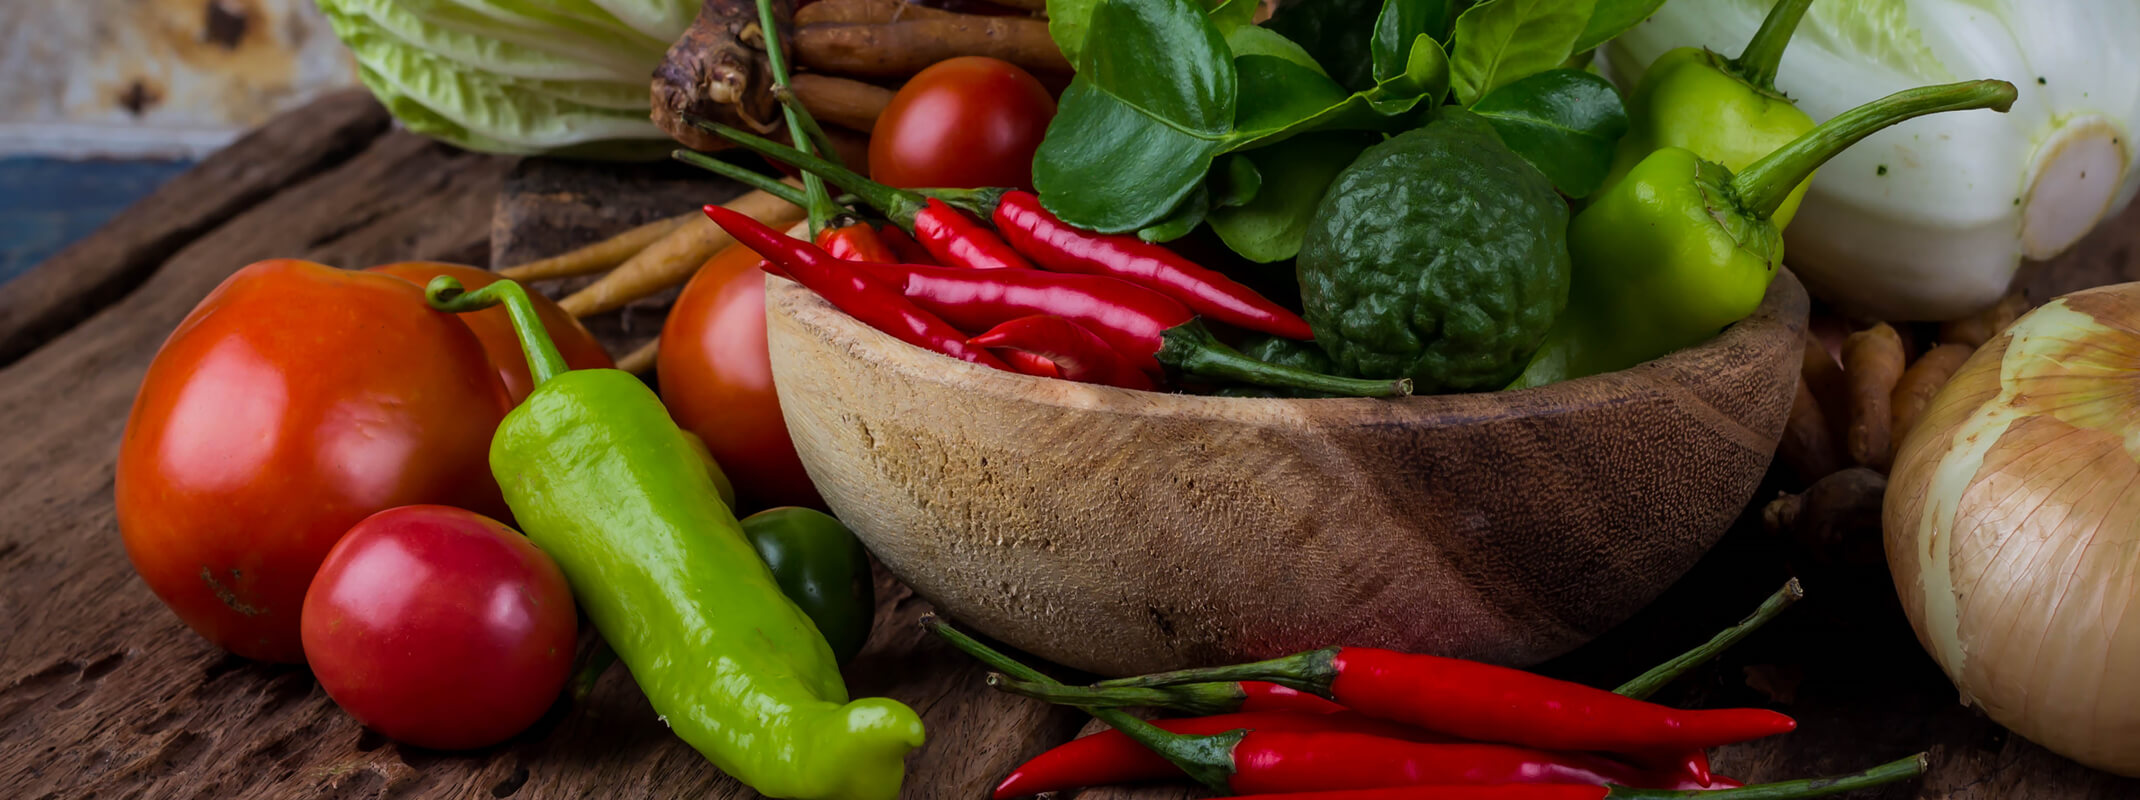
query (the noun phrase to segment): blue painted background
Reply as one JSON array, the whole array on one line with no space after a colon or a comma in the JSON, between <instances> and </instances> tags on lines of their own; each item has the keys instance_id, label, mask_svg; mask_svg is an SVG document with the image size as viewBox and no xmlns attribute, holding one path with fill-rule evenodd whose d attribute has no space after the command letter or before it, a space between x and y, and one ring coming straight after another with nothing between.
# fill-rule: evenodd
<instances>
[{"instance_id":1,"label":"blue painted background","mask_svg":"<svg viewBox=\"0 0 2140 800\"><path fill-rule=\"evenodd\" d=\"M31 157L0 157L0 283L7 282L91 231L192 164L185 161L68 161Z\"/></svg>"}]
</instances>

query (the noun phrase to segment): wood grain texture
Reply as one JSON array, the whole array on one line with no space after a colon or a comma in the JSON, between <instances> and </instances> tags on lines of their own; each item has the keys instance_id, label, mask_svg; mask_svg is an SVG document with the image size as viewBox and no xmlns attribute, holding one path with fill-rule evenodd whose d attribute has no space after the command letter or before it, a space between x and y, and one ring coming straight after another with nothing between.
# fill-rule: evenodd
<instances>
[{"instance_id":1,"label":"wood grain texture","mask_svg":"<svg viewBox=\"0 0 2140 800\"><path fill-rule=\"evenodd\" d=\"M0 366L6 365L141 284L164 261L188 243L270 195L344 159L373 140L389 124L387 113L360 90L331 94L250 133L238 143L203 160L88 236L11 282L0 296Z\"/></svg>"},{"instance_id":2,"label":"wood grain texture","mask_svg":"<svg viewBox=\"0 0 2140 800\"><path fill-rule=\"evenodd\" d=\"M776 281L769 295L769 338L783 410L805 466L830 505L902 579L975 628L1060 663L1111 675L1266 658L1340 641L1523 665L1564 653L1626 619L1687 570L1730 524L1768 465L1793 397L1808 302L1786 272L1756 314L1708 343L1623 372L1519 392L1408 398L1400 401L1236 399L1139 392L1032 378L955 362L872 331L791 282Z\"/></svg>"}]
</instances>

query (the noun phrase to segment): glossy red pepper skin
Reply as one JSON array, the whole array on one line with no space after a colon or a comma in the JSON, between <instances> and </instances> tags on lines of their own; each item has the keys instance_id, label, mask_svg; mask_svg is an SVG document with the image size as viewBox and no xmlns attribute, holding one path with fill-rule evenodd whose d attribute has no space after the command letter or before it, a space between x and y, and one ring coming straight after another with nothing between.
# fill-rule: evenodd
<instances>
[{"instance_id":1,"label":"glossy red pepper skin","mask_svg":"<svg viewBox=\"0 0 2140 800\"><path fill-rule=\"evenodd\" d=\"M935 198L927 198L922 208L915 214L912 227L916 239L940 264L971 269L1033 269L1034 265L995 232L977 220Z\"/></svg>"},{"instance_id":2,"label":"glossy red pepper skin","mask_svg":"<svg viewBox=\"0 0 2140 800\"><path fill-rule=\"evenodd\" d=\"M1156 385L1130 358L1118 352L1105 340L1074 322L1057 316L1035 315L1008 321L970 339L969 343L988 348L1040 357L1051 363L1062 379L1150 392Z\"/></svg>"},{"instance_id":3,"label":"glossy red pepper skin","mask_svg":"<svg viewBox=\"0 0 2140 800\"><path fill-rule=\"evenodd\" d=\"M931 254L907 233L896 225L886 224L879 229L880 238L896 257L892 263L918 264L935 266L939 265Z\"/></svg>"},{"instance_id":4,"label":"glossy red pepper skin","mask_svg":"<svg viewBox=\"0 0 2140 800\"><path fill-rule=\"evenodd\" d=\"M878 263L898 263L898 257L886 244L877 230L866 223L855 222L847 225L824 228L815 235L816 245L835 258L851 261L860 261Z\"/></svg>"},{"instance_id":5,"label":"glossy red pepper skin","mask_svg":"<svg viewBox=\"0 0 2140 800\"><path fill-rule=\"evenodd\" d=\"M863 273L843 267L847 263L808 243L793 239L743 214L710 204L702 209L710 218L742 243L838 308L866 324L910 344L987 367L1011 371L1009 366L982 348L967 344L965 335L940 318L925 311L903 297L898 290Z\"/></svg>"},{"instance_id":6,"label":"glossy red pepper skin","mask_svg":"<svg viewBox=\"0 0 2140 800\"><path fill-rule=\"evenodd\" d=\"M1247 712L1291 710L1321 713L1326 713L1346 710L1345 706L1313 694L1277 684L1260 681L1241 681L1236 684L1242 694L1238 711Z\"/></svg>"},{"instance_id":7,"label":"glossy red pepper skin","mask_svg":"<svg viewBox=\"0 0 2140 800\"><path fill-rule=\"evenodd\" d=\"M1462 660L1368 648L1339 648L1330 660L1329 697L1361 712L1477 741L1507 742L1548 750L1608 752L1630 754L1693 751L1788 732L1796 727L1792 718L1764 709L1679 710L1519 670Z\"/></svg>"},{"instance_id":8,"label":"glossy red pepper skin","mask_svg":"<svg viewBox=\"0 0 2140 800\"><path fill-rule=\"evenodd\" d=\"M1160 375L1162 367L1156 358L1164 331L1195 319L1192 311L1164 295L1122 280L1099 276L1053 273L1036 270L975 270L915 265L864 265L868 273L901 290L909 300L963 329L984 330L1025 316L1048 315L1069 319L1100 337L1148 374Z\"/></svg>"},{"instance_id":9,"label":"glossy red pepper skin","mask_svg":"<svg viewBox=\"0 0 2140 800\"><path fill-rule=\"evenodd\" d=\"M1043 208L1035 195L1014 190L1003 195L992 215L999 232L1018 250L1047 270L1112 276L1130 280L1167 294L1203 317L1243 328L1299 340L1313 339L1313 332L1302 317L1219 273L1196 264L1159 245L1128 235L1097 234L1072 227Z\"/></svg>"},{"instance_id":10,"label":"glossy red pepper skin","mask_svg":"<svg viewBox=\"0 0 2140 800\"><path fill-rule=\"evenodd\" d=\"M1002 781L991 796L997 800L1082 787L1182 778L1182 771L1157 754L1113 729L1072 740L1049 750L1020 765ZM1175 719L1153 720L1153 724L1169 732L1188 735L1212 735L1237 730L1312 732L1345 731L1393 738L1426 737L1428 741L1439 739L1432 734L1349 712L1262 711Z\"/></svg>"},{"instance_id":11,"label":"glossy red pepper skin","mask_svg":"<svg viewBox=\"0 0 2140 800\"><path fill-rule=\"evenodd\" d=\"M1543 784L1538 785L1466 786L1421 786L1276 794L1238 795L1231 800L1603 800L1611 795L1609 787Z\"/></svg>"},{"instance_id":12,"label":"glossy red pepper skin","mask_svg":"<svg viewBox=\"0 0 2140 800\"><path fill-rule=\"evenodd\" d=\"M1631 766L1596 756L1548 752L1504 745L1465 743L1421 743L1351 732L1309 732L1258 730L1250 732L1233 750L1234 771L1228 785L1238 794L1281 793L1419 785L1490 785L1523 783L1609 785L1678 790L1705 788L1672 779L1660 779Z\"/></svg>"}]
</instances>

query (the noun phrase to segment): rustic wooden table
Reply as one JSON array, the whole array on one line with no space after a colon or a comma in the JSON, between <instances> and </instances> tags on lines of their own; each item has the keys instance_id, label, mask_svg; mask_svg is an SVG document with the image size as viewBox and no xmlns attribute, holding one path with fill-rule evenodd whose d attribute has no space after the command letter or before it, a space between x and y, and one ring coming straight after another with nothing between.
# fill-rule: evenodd
<instances>
[{"instance_id":1,"label":"rustic wooden table","mask_svg":"<svg viewBox=\"0 0 2140 800\"><path fill-rule=\"evenodd\" d=\"M120 546L111 501L115 447L138 381L161 339L204 294L235 269L263 257L300 256L346 267L417 258L508 264L736 191L666 167L589 168L469 154L396 131L369 98L346 93L281 118L177 179L103 230L0 289L0 618L0 795L25 798L405 798L754 797L665 731L623 669L610 671L584 707L560 705L526 734L484 752L450 754L400 747L364 730L336 708L302 667L256 664L220 652L186 630L133 575ZM1965 708L1907 630L1882 567L1826 563L1765 532L1752 512L1689 576L1636 619L1542 670L1609 686L1727 626L1793 573L1804 579L1809 598L1753 639L1659 696L1670 704L1767 704L1799 717L1798 733L1720 750L1715 768L1749 782L1855 770L1929 748L1935 764L1928 779L1866 796L1882 798L2140 798L2140 781L2120 780L2047 753ZM923 713L931 740L911 758L905 798L978 798L1016 762L1077 733L1081 717L987 691L979 668L920 634L914 623L928 603L882 575L877 634L847 673L856 694L894 696ZM2029 290L2038 299L2080 286L2140 278L2140 212L2132 213L2034 277ZM617 353L655 335L662 298L592 322ZM1077 792L1076 800L1152 800L1202 796L1181 788ZM1753 509L1788 486L1778 476L1755 498Z\"/></svg>"}]
</instances>

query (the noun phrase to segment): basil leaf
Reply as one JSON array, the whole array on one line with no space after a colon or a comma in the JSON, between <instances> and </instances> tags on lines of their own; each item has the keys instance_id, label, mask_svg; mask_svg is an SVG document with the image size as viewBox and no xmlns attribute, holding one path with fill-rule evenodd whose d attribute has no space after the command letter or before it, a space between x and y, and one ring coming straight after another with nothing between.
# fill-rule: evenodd
<instances>
[{"instance_id":1,"label":"basil leaf","mask_svg":"<svg viewBox=\"0 0 2140 800\"><path fill-rule=\"evenodd\" d=\"M1629 128L1629 119L1617 90L1603 78L1584 71L1560 69L1542 72L1501 87L1474 104L1471 110L1492 125L1507 146L1542 171L1562 194L1580 198L1598 189L1609 172L1618 142Z\"/></svg>"},{"instance_id":2,"label":"basil leaf","mask_svg":"<svg viewBox=\"0 0 2140 800\"><path fill-rule=\"evenodd\" d=\"M1187 0L1103 0L1093 12L1078 77L1089 80L1091 86L1160 121L1191 134L1225 135L1232 126L1237 87L1233 61L1224 38L1199 6Z\"/></svg>"},{"instance_id":3,"label":"basil leaf","mask_svg":"<svg viewBox=\"0 0 2140 800\"><path fill-rule=\"evenodd\" d=\"M1468 106L1500 86L1561 65L1573 53L1575 40L1583 33L1597 0L1489 0L1467 10L1457 20L1451 57L1453 85L1458 102Z\"/></svg>"},{"instance_id":4,"label":"basil leaf","mask_svg":"<svg viewBox=\"0 0 2140 800\"><path fill-rule=\"evenodd\" d=\"M1046 0L1047 25L1050 36L1064 56L1073 66L1078 64L1092 13L1101 0Z\"/></svg>"},{"instance_id":5,"label":"basil leaf","mask_svg":"<svg viewBox=\"0 0 2140 800\"><path fill-rule=\"evenodd\" d=\"M1205 185L1210 193L1210 205L1214 208L1238 207L1252 202L1261 192L1262 178L1259 169L1247 156L1239 154L1221 155Z\"/></svg>"},{"instance_id":6,"label":"basil leaf","mask_svg":"<svg viewBox=\"0 0 2140 800\"><path fill-rule=\"evenodd\" d=\"M1151 225L1137 231L1138 238L1148 242L1162 243L1174 240L1186 235L1202 224L1211 206L1211 197L1203 184L1198 184L1188 196L1164 217Z\"/></svg>"},{"instance_id":7,"label":"basil leaf","mask_svg":"<svg viewBox=\"0 0 2140 800\"><path fill-rule=\"evenodd\" d=\"M1361 132L1322 132L1302 135L1267 148L1239 155L1240 160L1253 163L1264 184L1254 200L1243 206L1212 208L1207 221L1229 248L1251 260L1267 263L1293 258L1298 252L1306 230L1331 181L1366 148L1381 138L1377 134Z\"/></svg>"},{"instance_id":8,"label":"basil leaf","mask_svg":"<svg viewBox=\"0 0 2140 800\"><path fill-rule=\"evenodd\" d=\"M1370 41L1385 0L1305 0L1282 8L1263 26L1299 44L1329 75L1348 91L1364 91L1373 87L1375 83Z\"/></svg>"},{"instance_id":9,"label":"basil leaf","mask_svg":"<svg viewBox=\"0 0 2140 800\"><path fill-rule=\"evenodd\" d=\"M1377 18L1370 46L1375 79L1379 82L1395 77L1405 71L1412 41L1422 34L1438 39L1445 37L1450 28L1450 0L1387 0Z\"/></svg>"},{"instance_id":10,"label":"basil leaf","mask_svg":"<svg viewBox=\"0 0 2140 800\"><path fill-rule=\"evenodd\" d=\"M1034 182L1044 206L1073 225L1102 232L1116 233L1139 229L1165 216L1198 186L1224 142L1194 135L1163 123L1095 87L1082 75L1075 77L1058 102L1058 111L1034 159Z\"/></svg>"},{"instance_id":11,"label":"basil leaf","mask_svg":"<svg viewBox=\"0 0 2140 800\"><path fill-rule=\"evenodd\" d=\"M1577 37L1573 50L1578 53L1594 49L1644 21L1656 12L1666 0L1596 0L1596 6L1582 34Z\"/></svg>"}]
</instances>

